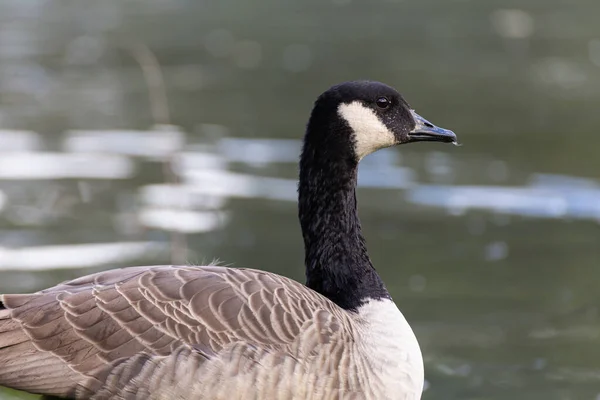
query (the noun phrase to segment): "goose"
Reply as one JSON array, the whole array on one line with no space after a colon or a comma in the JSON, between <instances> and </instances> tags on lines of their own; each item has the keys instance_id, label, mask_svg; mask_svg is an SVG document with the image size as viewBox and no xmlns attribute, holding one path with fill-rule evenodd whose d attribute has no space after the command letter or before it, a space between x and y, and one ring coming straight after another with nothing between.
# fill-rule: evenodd
<instances>
[{"instance_id":1,"label":"goose","mask_svg":"<svg viewBox=\"0 0 600 400\"><path fill-rule=\"evenodd\" d=\"M150 399L154 400L213 399L391 399L420 400L424 383L423 358L414 332L394 302L369 258L358 215L355 190L359 160L376 150L400 144L425 141L457 143L455 133L435 126L417 114L394 88L374 81L350 81L331 87L316 100L306 128L299 165L298 212L305 248L306 285L262 270L216 266L153 266L116 269L84 276L32 294L5 294L0 297L0 385L56 398L81 399Z\"/></svg>"}]
</instances>

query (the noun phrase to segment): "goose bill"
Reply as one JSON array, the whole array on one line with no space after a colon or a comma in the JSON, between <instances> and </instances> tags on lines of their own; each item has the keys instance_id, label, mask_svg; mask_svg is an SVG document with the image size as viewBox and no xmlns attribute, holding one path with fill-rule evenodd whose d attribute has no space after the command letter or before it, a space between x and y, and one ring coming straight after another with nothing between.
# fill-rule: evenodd
<instances>
[{"instance_id":1,"label":"goose bill","mask_svg":"<svg viewBox=\"0 0 600 400\"><path fill-rule=\"evenodd\" d=\"M434 125L418 114L414 110L410 110L415 121L415 127L409 134L409 141L411 142L430 141L452 143L457 143L457 137L453 131L438 127Z\"/></svg>"}]
</instances>

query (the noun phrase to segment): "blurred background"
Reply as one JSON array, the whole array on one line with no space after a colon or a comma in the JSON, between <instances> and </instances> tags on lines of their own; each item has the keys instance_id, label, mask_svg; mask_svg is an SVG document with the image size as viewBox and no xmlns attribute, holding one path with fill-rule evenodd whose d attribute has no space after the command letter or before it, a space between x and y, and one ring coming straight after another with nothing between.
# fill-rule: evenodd
<instances>
[{"instance_id":1,"label":"blurred background","mask_svg":"<svg viewBox=\"0 0 600 400\"><path fill-rule=\"evenodd\" d=\"M31 292L83 274L114 267L175 262L202 264L217 258L228 264L269 270L303 281L303 247L296 215L297 160L305 123L316 96L333 84L352 79L380 80L398 88L421 115L438 125L456 131L463 147L418 143L367 156L360 169L360 211L372 259L421 342L426 364L426 400L542 399L547 400L600 400L600 172L600 2L588 0L417 0L260 0L0 0L0 292ZM0 388L0 399L36 398ZM161 87L160 70L164 73L165 101Z\"/></svg>"}]
</instances>

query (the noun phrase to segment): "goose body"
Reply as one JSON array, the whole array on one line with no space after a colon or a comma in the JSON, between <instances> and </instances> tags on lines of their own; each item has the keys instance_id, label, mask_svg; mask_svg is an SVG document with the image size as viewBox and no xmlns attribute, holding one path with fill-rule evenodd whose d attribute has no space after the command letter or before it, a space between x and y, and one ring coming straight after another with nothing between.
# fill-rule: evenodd
<instances>
[{"instance_id":1,"label":"goose body","mask_svg":"<svg viewBox=\"0 0 600 400\"><path fill-rule=\"evenodd\" d=\"M316 102L307 127L300 164L299 215L305 246L306 286L279 275L258 270L210 266L158 266L117 269L82 277L33 294L7 294L0 296L0 385L45 395L77 399L151 399L156 400L247 399L379 399L420 400L424 378L422 354L413 331L389 294L367 255L356 210L356 170L360 159L379 148L421 140L455 142L454 133L435 127L417 115L394 89L377 82L360 81L343 83L326 91Z\"/></svg>"}]
</instances>

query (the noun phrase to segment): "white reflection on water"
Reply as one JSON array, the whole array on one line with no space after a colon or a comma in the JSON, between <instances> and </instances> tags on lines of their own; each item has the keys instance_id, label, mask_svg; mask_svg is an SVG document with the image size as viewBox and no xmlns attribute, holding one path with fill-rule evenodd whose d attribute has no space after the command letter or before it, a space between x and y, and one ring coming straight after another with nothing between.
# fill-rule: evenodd
<instances>
[{"instance_id":1,"label":"white reflection on water","mask_svg":"<svg viewBox=\"0 0 600 400\"><path fill-rule=\"evenodd\" d=\"M518 187L481 186L417 185L407 192L407 200L414 203L430 206L446 208L452 213L461 214L471 209L479 209L508 214L542 218L572 218L596 220L600 221L600 187L594 181L578 178L538 174L534 176L532 181L528 186Z\"/></svg>"},{"instance_id":2,"label":"white reflection on water","mask_svg":"<svg viewBox=\"0 0 600 400\"><path fill-rule=\"evenodd\" d=\"M260 166L275 163L288 163L298 161L302 143L298 140L274 139L252 139L230 138L222 138L217 145L217 151L230 161L235 162L240 162L255 166Z\"/></svg>"},{"instance_id":3,"label":"white reflection on water","mask_svg":"<svg viewBox=\"0 0 600 400\"><path fill-rule=\"evenodd\" d=\"M359 171L359 186L371 188L408 189L406 193L408 201L419 204L446 208L454 213L461 214L470 209L479 209L510 214L546 218L561 218L570 217L586 219L600 220L600 187L597 182L583 178L543 174L534 174L529 185L521 187L495 186L465 186L416 184L416 172L410 168L398 166L398 152L386 150L373 154L364 160ZM231 177L227 171L222 171L211 178L208 171L187 171L187 179L197 184L207 185L201 191L215 191L223 195L243 195L247 197L259 197L295 201L295 195L292 191L292 179L285 183L281 180L238 174ZM217 149L227 160L257 166L262 166L272 163L296 163L301 147L300 141L292 140L250 139L227 138L220 141ZM218 190L207 186L218 185ZM502 171L502 179L508 172ZM450 164L445 163L445 168L450 168Z\"/></svg>"},{"instance_id":4,"label":"white reflection on water","mask_svg":"<svg viewBox=\"0 0 600 400\"><path fill-rule=\"evenodd\" d=\"M0 179L11 180L31 180L77 178L102 179L122 179L131 177L134 171L134 164L128 157L111 154L74 154L39 152L11 152L2 154L0 158Z\"/></svg>"},{"instance_id":5,"label":"white reflection on water","mask_svg":"<svg viewBox=\"0 0 600 400\"><path fill-rule=\"evenodd\" d=\"M150 130L145 131L129 130L74 130L66 132L63 145L64 150L70 152L102 152L146 157L154 159L163 159L182 149L185 143L185 135L178 127L167 125L159 125Z\"/></svg>"},{"instance_id":6,"label":"white reflection on water","mask_svg":"<svg viewBox=\"0 0 600 400\"><path fill-rule=\"evenodd\" d=\"M174 231L186 233L193 233L208 232L217 229L227 222L227 215L225 212L203 211L180 210L167 208L143 208L138 212L138 216L140 223L146 226L169 231Z\"/></svg>"},{"instance_id":7,"label":"white reflection on water","mask_svg":"<svg viewBox=\"0 0 600 400\"><path fill-rule=\"evenodd\" d=\"M141 204L129 210L136 233L145 228L192 233L210 232L221 228L228 223L227 200L231 198L256 198L295 203L297 196L297 179L262 176L251 173L233 172L229 169L237 164L253 167L264 167L274 164L297 164L302 142L294 140L224 138L220 135L213 135L213 144L185 145L185 134L176 127L157 127L150 131L69 131L63 143L66 153L37 152L41 145L39 135L24 131L0 131L0 150L5 150L0 159L0 179L16 181L74 178L78 180L79 203L93 202L94 190L101 183L92 184L85 179L123 179L133 177L136 160L132 156L161 161L169 160L180 182L148 184L139 188L137 194ZM360 165L359 187L402 191L409 202L447 209L458 215L473 208L501 213L548 218L562 218L569 217L600 220L600 187L597 182L588 179L551 175L535 174L527 186L467 186L420 184L415 169L401 166L400 153L393 150L385 150L367 157ZM0 269L76 268L135 260L165 248L161 243L134 242L136 243L84 244L65 246L28 247L20 249L0 248ZM54 215L45 208L54 209L58 195L52 186L44 188L35 184L45 202L36 202L28 209L16 203L5 219L17 225L28 225L45 221L44 215ZM459 176L456 165L440 153L426 165L426 173L432 176ZM486 250L486 259L497 260L506 257L507 251L501 243L492 243ZM16 200L15 187L2 187L9 195L0 194L0 209ZM15 219L16 211L22 218Z\"/></svg>"},{"instance_id":8,"label":"white reflection on water","mask_svg":"<svg viewBox=\"0 0 600 400\"><path fill-rule=\"evenodd\" d=\"M466 186L418 184L414 169L399 166L399 153L395 151L381 151L363 160L359 173L359 187L389 189L405 189L408 202L447 209L452 213L460 215L471 209L478 209L501 213L544 218L564 218L569 217L600 220L600 188L596 182L587 179L552 175L534 174L529 185L519 187L499 186ZM222 207L228 197L247 198L260 198L284 201L296 201L296 180L261 176L227 171L229 163L240 163L260 168L275 163L297 163L302 142L295 140L223 138L216 143L215 152L187 152L176 154L176 171L185 183L177 185L150 185L141 189L142 200L153 207L164 207L212 209ZM450 162L444 162L444 174L457 174ZM501 177L507 176L505 170Z\"/></svg>"},{"instance_id":9,"label":"white reflection on water","mask_svg":"<svg viewBox=\"0 0 600 400\"><path fill-rule=\"evenodd\" d=\"M42 146L42 142L40 136L36 133L31 131L17 130L12 130L0 129L0 152L27 151L39 150Z\"/></svg>"},{"instance_id":10,"label":"white reflection on water","mask_svg":"<svg viewBox=\"0 0 600 400\"><path fill-rule=\"evenodd\" d=\"M117 243L105 243L83 244L36 246L15 248L0 247L0 270L24 270L82 268L113 264L122 264L143 258L150 259L159 254L167 251L167 245L159 242L121 242Z\"/></svg>"},{"instance_id":11,"label":"white reflection on water","mask_svg":"<svg viewBox=\"0 0 600 400\"><path fill-rule=\"evenodd\" d=\"M183 209L192 209L196 208L209 209L221 209L225 204L227 197L217 193L217 195L206 193L203 188L195 185L177 184L154 184L145 186L140 189L140 197L143 202L152 206L161 208L168 207Z\"/></svg>"},{"instance_id":12,"label":"white reflection on water","mask_svg":"<svg viewBox=\"0 0 600 400\"><path fill-rule=\"evenodd\" d=\"M174 161L174 168L176 173L180 174L188 170L223 170L227 168L228 160L221 155L210 152L198 151L184 151L178 153L173 157Z\"/></svg>"},{"instance_id":13,"label":"white reflection on water","mask_svg":"<svg viewBox=\"0 0 600 400\"><path fill-rule=\"evenodd\" d=\"M249 174L212 170L214 171L191 170L182 172L184 181L193 186L196 192L215 195L220 195L229 197L250 198L263 198L267 199L295 201L297 196L296 191L297 184L296 180L279 178L262 177Z\"/></svg>"}]
</instances>

